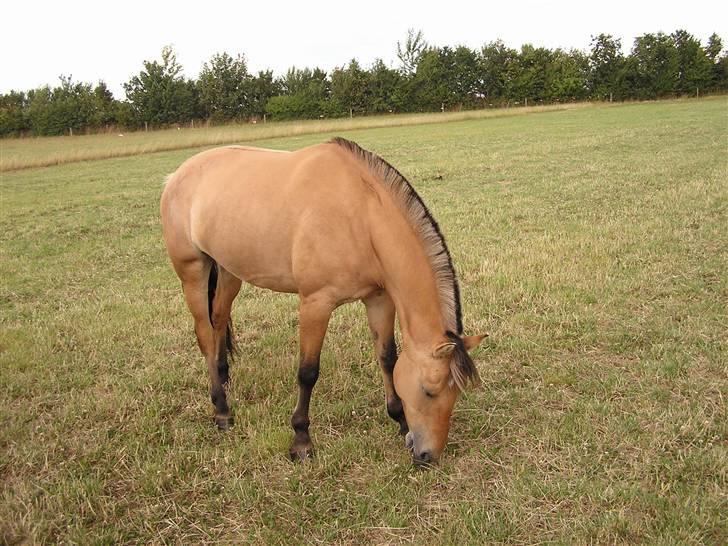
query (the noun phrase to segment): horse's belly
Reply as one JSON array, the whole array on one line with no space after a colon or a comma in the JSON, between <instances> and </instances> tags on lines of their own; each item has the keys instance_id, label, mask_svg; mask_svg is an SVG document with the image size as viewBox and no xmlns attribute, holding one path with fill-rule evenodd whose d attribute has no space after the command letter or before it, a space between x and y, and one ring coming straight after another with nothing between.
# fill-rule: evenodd
<instances>
[{"instance_id":1,"label":"horse's belly","mask_svg":"<svg viewBox=\"0 0 728 546\"><path fill-rule=\"evenodd\" d=\"M257 287L272 290L278 292L297 293L298 289L291 273L282 270L276 271L268 270L264 271L252 266L244 264L234 264L226 268L231 273L240 279Z\"/></svg>"},{"instance_id":2,"label":"horse's belly","mask_svg":"<svg viewBox=\"0 0 728 546\"><path fill-rule=\"evenodd\" d=\"M236 230L204 242L200 241L202 249L224 268L238 278L255 286L281 292L298 292L292 270L290 245L277 237L275 233L270 233L264 237L260 234L248 233L244 230Z\"/></svg>"}]
</instances>

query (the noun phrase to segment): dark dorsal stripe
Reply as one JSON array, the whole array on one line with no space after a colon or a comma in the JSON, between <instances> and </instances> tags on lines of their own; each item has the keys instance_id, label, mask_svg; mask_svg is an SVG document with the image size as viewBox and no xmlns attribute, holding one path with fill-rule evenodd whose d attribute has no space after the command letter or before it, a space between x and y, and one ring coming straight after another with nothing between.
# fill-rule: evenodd
<instances>
[{"instance_id":1,"label":"dark dorsal stripe","mask_svg":"<svg viewBox=\"0 0 728 546\"><path fill-rule=\"evenodd\" d=\"M402 174L389 163L377 155L360 147L358 144L340 137L335 137L330 142L343 148L361 160L390 193L413 227L423 245L436 279L443 316L447 330L455 331L459 335L463 334L459 286L449 250L438 224L418 194Z\"/></svg>"}]
</instances>

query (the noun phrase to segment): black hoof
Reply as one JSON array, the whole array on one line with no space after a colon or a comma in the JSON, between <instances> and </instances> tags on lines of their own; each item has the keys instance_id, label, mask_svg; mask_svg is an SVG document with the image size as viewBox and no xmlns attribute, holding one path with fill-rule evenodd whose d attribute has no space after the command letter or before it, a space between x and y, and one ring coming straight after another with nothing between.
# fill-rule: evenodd
<instances>
[{"instance_id":1,"label":"black hoof","mask_svg":"<svg viewBox=\"0 0 728 546\"><path fill-rule=\"evenodd\" d=\"M214 420L216 426L219 430L224 431L228 430L233 426L234 422L233 416L231 415L226 417L222 416L216 416Z\"/></svg>"},{"instance_id":2,"label":"black hoof","mask_svg":"<svg viewBox=\"0 0 728 546\"><path fill-rule=\"evenodd\" d=\"M309 459L313 458L314 453L312 444L309 440L309 442L301 444L295 444L290 447L289 451L289 455L292 461L297 462L303 462Z\"/></svg>"}]
</instances>

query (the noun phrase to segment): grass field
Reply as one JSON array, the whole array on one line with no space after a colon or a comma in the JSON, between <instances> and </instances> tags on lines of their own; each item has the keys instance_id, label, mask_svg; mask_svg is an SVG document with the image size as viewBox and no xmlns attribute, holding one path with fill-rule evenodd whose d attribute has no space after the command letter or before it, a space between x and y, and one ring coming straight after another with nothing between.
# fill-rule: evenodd
<instances>
[{"instance_id":1,"label":"grass field","mask_svg":"<svg viewBox=\"0 0 728 546\"><path fill-rule=\"evenodd\" d=\"M7 139L0 141L0 172L37 167L52 166L83 161L133 156L163 151L186 149L197 146L211 146L309 134L348 131L358 129L394 127L526 115L537 113L579 109L590 107L590 103L570 103L530 107L508 108L457 112L370 116L353 118L312 120L251 124L233 124L220 126L172 129L145 132L141 131L77 136L43 137L28 139Z\"/></svg>"},{"instance_id":2,"label":"grass field","mask_svg":"<svg viewBox=\"0 0 728 546\"><path fill-rule=\"evenodd\" d=\"M334 314L322 358L322 374L313 395L311 432L318 456L305 466L288 461L289 418L296 401L297 298L244 287L233 313L241 355L233 370L230 397L237 425L226 434L212 427L206 375L176 277L169 266L160 237L158 206L162 178L196 150L190 149L3 173L0 185L0 481L0 543L172 543L517 544L576 543L725 544L728 540L728 313L728 164L728 101L724 98L580 109L521 116L340 132L386 157L405 174L425 199L446 235L461 281L466 333L490 332L490 339L474 354L484 383L456 404L449 445L437 469L416 471L384 408L382 389L361 303L342 307ZM257 142L264 146L291 150L327 139L328 133ZM13 141L13 146L38 146L31 141ZM43 156L37 147L23 153Z\"/></svg>"}]
</instances>

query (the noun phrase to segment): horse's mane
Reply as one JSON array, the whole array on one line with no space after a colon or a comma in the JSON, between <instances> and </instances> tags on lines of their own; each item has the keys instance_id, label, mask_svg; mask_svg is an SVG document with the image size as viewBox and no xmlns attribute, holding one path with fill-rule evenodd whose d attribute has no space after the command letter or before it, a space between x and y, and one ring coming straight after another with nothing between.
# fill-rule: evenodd
<instances>
[{"instance_id":1,"label":"horse's mane","mask_svg":"<svg viewBox=\"0 0 728 546\"><path fill-rule=\"evenodd\" d=\"M437 223L416 191L400 172L386 161L377 155L360 147L358 144L340 137L335 137L330 142L343 148L361 160L390 193L399 207L414 229L424 248L436 280L443 316L447 330L462 335L463 331L459 287L451 257L443 236Z\"/></svg>"}]
</instances>

